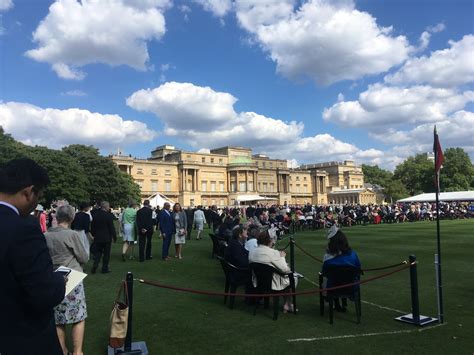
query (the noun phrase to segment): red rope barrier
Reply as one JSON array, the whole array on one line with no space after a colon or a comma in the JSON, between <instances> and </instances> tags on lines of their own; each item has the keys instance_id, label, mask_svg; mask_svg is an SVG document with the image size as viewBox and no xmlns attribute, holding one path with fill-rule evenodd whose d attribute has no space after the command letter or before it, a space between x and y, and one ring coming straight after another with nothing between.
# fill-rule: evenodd
<instances>
[{"instance_id":1,"label":"red rope barrier","mask_svg":"<svg viewBox=\"0 0 474 355\"><path fill-rule=\"evenodd\" d=\"M260 297L283 296L300 296L305 295L316 294L322 292L331 291L343 288L364 284L381 278L386 277L409 268L413 264L408 264L404 266L395 270L360 281L355 282L348 284L327 288L307 290L308 291L292 292L268 294L253 294L231 293L208 291L197 290L161 284L157 282L148 280L140 279L134 279L141 283L161 288L168 289L176 291L189 293L201 295L216 296L231 296L253 298Z\"/></svg>"},{"instance_id":2,"label":"red rope barrier","mask_svg":"<svg viewBox=\"0 0 474 355\"><path fill-rule=\"evenodd\" d=\"M366 269L362 269L360 270L364 272L369 271L378 271L393 268L398 266L407 264L407 262L405 259L404 261L391 265L385 266L383 267L371 268ZM295 246L306 255L311 258L321 263L324 261L314 256L306 251L300 246L296 243L295 242Z\"/></svg>"}]
</instances>

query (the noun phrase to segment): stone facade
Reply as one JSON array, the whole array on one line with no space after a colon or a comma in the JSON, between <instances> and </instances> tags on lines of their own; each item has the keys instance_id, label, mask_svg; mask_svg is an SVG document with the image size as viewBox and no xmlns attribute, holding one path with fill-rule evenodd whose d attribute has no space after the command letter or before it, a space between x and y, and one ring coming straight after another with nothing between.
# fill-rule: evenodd
<instances>
[{"instance_id":1,"label":"stone facade","mask_svg":"<svg viewBox=\"0 0 474 355\"><path fill-rule=\"evenodd\" d=\"M265 197L268 203L303 205L307 203L316 204L325 204L333 202L330 197L333 190L349 189L354 186L362 188L364 184L362 170L351 161L305 165L295 169L289 169L286 160L273 159L261 154L252 155L251 149L243 147L224 147L211 150L207 153L183 151L169 145L165 145L156 148L149 159L140 159L119 155L110 156L112 160L116 163L119 169L131 175L141 188L143 199L157 193L161 193L185 206L205 205L232 206L244 199L257 195ZM358 202L367 193L361 191Z\"/></svg>"}]
</instances>

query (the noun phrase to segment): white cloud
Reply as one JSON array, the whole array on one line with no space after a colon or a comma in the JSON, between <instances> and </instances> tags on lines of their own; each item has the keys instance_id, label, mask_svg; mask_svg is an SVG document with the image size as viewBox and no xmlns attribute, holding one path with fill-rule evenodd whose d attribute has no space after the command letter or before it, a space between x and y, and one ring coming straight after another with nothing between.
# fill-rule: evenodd
<instances>
[{"instance_id":1,"label":"white cloud","mask_svg":"<svg viewBox=\"0 0 474 355\"><path fill-rule=\"evenodd\" d=\"M389 127L386 125L404 125L409 123L413 124L427 122L435 122L445 120L449 114L464 108L467 103L474 101L474 92L468 91L461 93L453 89L435 88L428 86L417 86L406 88L385 86L381 84L370 85L367 91L361 93L357 101L346 101L338 102L331 107L324 110L323 115L324 120L346 126L359 127Z\"/></svg>"},{"instance_id":2,"label":"white cloud","mask_svg":"<svg viewBox=\"0 0 474 355\"><path fill-rule=\"evenodd\" d=\"M445 49L432 52L430 56L425 56L409 59L396 74L391 74L385 77L385 81L392 84L427 84L440 87L451 87L474 82L474 35L465 35L459 42L449 41L450 48Z\"/></svg>"},{"instance_id":3,"label":"white cloud","mask_svg":"<svg viewBox=\"0 0 474 355\"><path fill-rule=\"evenodd\" d=\"M140 90L132 94L127 100L127 105L137 110L154 113L165 124L164 133L168 136L177 136L185 142L195 147L209 147L210 141L213 147L229 145L247 146L253 148L255 152L264 153L276 158L285 159L289 157L308 162L315 162L333 160L355 159L368 163L384 154L376 149L362 150L354 145L339 140L328 134L319 134L308 137L303 136L304 123L295 121L287 122L252 112L235 112L234 105L237 99L229 93L217 92L208 87L200 87L190 83L181 83L171 82L154 89Z\"/></svg>"},{"instance_id":4,"label":"white cloud","mask_svg":"<svg viewBox=\"0 0 474 355\"><path fill-rule=\"evenodd\" d=\"M0 0L0 11L7 11L11 9L14 5L12 0Z\"/></svg>"},{"instance_id":5,"label":"white cloud","mask_svg":"<svg viewBox=\"0 0 474 355\"><path fill-rule=\"evenodd\" d=\"M456 146L469 147L474 147L474 113L462 110L453 114L444 120L436 123L437 129L443 148ZM420 146L422 151L431 151L433 142L433 123L419 125L410 130L401 130L389 129L382 133L371 133L371 136L381 141L399 145L410 144Z\"/></svg>"},{"instance_id":6,"label":"white cloud","mask_svg":"<svg viewBox=\"0 0 474 355\"><path fill-rule=\"evenodd\" d=\"M444 31L446 29L446 25L443 23L439 23L434 26L430 26L426 28L427 31L433 33L438 33Z\"/></svg>"},{"instance_id":7,"label":"white cloud","mask_svg":"<svg viewBox=\"0 0 474 355\"><path fill-rule=\"evenodd\" d=\"M90 144L102 148L113 147L151 140L156 136L156 132L148 128L146 124L138 121L125 120L118 115L96 113L81 109L75 108L63 110L48 108L44 109L27 103L9 102L0 104L0 124L6 132L10 134L16 139L28 145L43 145L53 148L57 148L74 143L83 144Z\"/></svg>"},{"instance_id":8,"label":"white cloud","mask_svg":"<svg viewBox=\"0 0 474 355\"><path fill-rule=\"evenodd\" d=\"M269 53L270 57L277 65L277 71L286 77L293 79L308 77L321 84L325 85L344 80L355 80L364 76L384 72L406 60L410 52L414 50L404 36L395 36L391 27L378 26L375 18L368 13L356 10L352 1L310 0L294 11L295 1L263 0L236 0L237 17L241 26L252 34L256 43Z\"/></svg>"},{"instance_id":9,"label":"white cloud","mask_svg":"<svg viewBox=\"0 0 474 355\"><path fill-rule=\"evenodd\" d=\"M211 12L214 16L218 17L222 17L226 15L232 8L232 1L230 0L194 0L192 1L202 6L206 11Z\"/></svg>"},{"instance_id":10,"label":"white cloud","mask_svg":"<svg viewBox=\"0 0 474 355\"><path fill-rule=\"evenodd\" d=\"M287 167L291 169L294 169L299 167L300 165L296 159L290 159L292 160L287 160Z\"/></svg>"},{"instance_id":11,"label":"white cloud","mask_svg":"<svg viewBox=\"0 0 474 355\"><path fill-rule=\"evenodd\" d=\"M139 111L145 111L155 113L165 124L165 129L169 128L173 130L191 130L206 131L218 126L225 121L235 119L237 115L233 108L233 104L238 100L230 94L217 92L208 87L201 87L188 83L168 82L154 89L139 90L131 95L126 101L127 105Z\"/></svg>"},{"instance_id":12,"label":"white cloud","mask_svg":"<svg viewBox=\"0 0 474 355\"><path fill-rule=\"evenodd\" d=\"M162 12L172 4L169 0L90 0L81 2L74 0L58 0L50 6L48 15L43 19L33 34L33 41L38 43L38 47L27 51L26 55L34 60L51 64L53 69L61 78L73 80L82 80L85 74L78 69L84 66L93 63L104 63L112 66L127 65L138 70L146 70L149 59L147 41L161 39L165 32L165 20Z\"/></svg>"},{"instance_id":13,"label":"white cloud","mask_svg":"<svg viewBox=\"0 0 474 355\"><path fill-rule=\"evenodd\" d=\"M69 91L63 92L60 94L63 96L72 96L81 97L88 96L86 95L88 94L81 90L73 90Z\"/></svg>"},{"instance_id":14,"label":"white cloud","mask_svg":"<svg viewBox=\"0 0 474 355\"><path fill-rule=\"evenodd\" d=\"M189 15L192 11L190 7L186 5L182 5L178 7L179 11L183 14L184 21L187 22L189 21Z\"/></svg>"}]
</instances>

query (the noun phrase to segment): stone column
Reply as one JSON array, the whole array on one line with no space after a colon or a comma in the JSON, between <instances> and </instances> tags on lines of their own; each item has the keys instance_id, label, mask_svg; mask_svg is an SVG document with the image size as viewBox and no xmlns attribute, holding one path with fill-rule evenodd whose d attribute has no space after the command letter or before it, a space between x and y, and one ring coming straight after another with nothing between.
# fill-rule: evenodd
<instances>
[{"instance_id":1,"label":"stone column","mask_svg":"<svg viewBox=\"0 0 474 355\"><path fill-rule=\"evenodd\" d=\"M248 171L245 171L245 180L246 186L245 190L246 192L250 191L248 189Z\"/></svg>"}]
</instances>

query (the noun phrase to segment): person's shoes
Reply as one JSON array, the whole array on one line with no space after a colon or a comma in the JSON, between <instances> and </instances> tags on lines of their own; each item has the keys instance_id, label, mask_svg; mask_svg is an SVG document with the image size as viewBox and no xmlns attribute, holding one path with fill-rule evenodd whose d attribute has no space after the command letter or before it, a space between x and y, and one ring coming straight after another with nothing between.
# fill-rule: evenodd
<instances>
[{"instance_id":1,"label":"person's shoes","mask_svg":"<svg viewBox=\"0 0 474 355\"><path fill-rule=\"evenodd\" d=\"M294 311L294 306L293 304L289 306L287 306L286 303L283 307L283 313L293 313ZM298 311L300 310L296 309L296 313L298 313Z\"/></svg>"},{"instance_id":2,"label":"person's shoes","mask_svg":"<svg viewBox=\"0 0 474 355\"><path fill-rule=\"evenodd\" d=\"M111 272L111 270L102 270L102 274L112 273Z\"/></svg>"},{"instance_id":3,"label":"person's shoes","mask_svg":"<svg viewBox=\"0 0 474 355\"><path fill-rule=\"evenodd\" d=\"M122 261L124 261L125 263L126 259L126 255L124 254L122 254Z\"/></svg>"},{"instance_id":4,"label":"person's shoes","mask_svg":"<svg viewBox=\"0 0 474 355\"><path fill-rule=\"evenodd\" d=\"M178 259L183 259L181 255L180 256L179 254Z\"/></svg>"},{"instance_id":5,"label":"person's shoes","mask_svg":"<svg viewBox=\"0 0 474 355\"><path fill-rule=\"evenodd\" d=\"M147 257L146 260L151 260L154 258L151 256L149 257Z\"/></svg>"},{"instance_id":6,"label":"person's shoes","mask_svg":"<svg viewBox=\"0 0 474 355\"><path fill-rule=\"evenodd\" d=\"M97 270L97 268L93 267L91 270L91 274L95 274Z\"/></svg>"},{"instance_id":7,"label":"person's shoes","mask_svg":"<svg viewBox=\"0 0 474 355\"><path fill-rule=\"evenodd\" d=\"M175 255L174 258L178 258L178 255Z\"/></svg>"}]
</instances>

